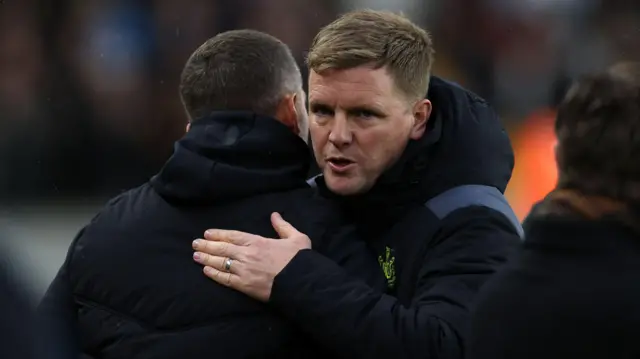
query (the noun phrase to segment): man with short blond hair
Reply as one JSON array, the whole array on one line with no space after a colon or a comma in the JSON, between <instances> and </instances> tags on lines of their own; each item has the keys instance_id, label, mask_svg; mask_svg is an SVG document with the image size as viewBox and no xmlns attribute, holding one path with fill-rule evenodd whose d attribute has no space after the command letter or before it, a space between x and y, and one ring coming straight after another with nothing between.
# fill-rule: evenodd
<instances>
[{"instance_id":1,"label":"man with short blond hair","mask_svg":"<svg viewBox=\"0 0 640 359\"><path fill-rule=\"evenodd\" d=\"M309 237L279 217L273 223L282 240L276 241L252 234L213 229L194 245L207 276L253 297L265 301L338 357L461 359L464 354L471 309L479 289L519 243L520 226L503 195L513 167L513 155L509 140L496 114L485 101L469 91L430 75L434 49L428 33L402 16L386 12L364 10L345 14L321 30L313 42L308 59L310 69L309 84L310 132L315 156L323 174L312 181L321 196L335 200L374 252L387 279L386 292L382 293L351 277L333 262L310 249Z\"/></svg>"},{"instance_id":2,"label":"man with short blond hair","mask_svg":"<svg viewBox=\"0 0 640 359\"><path fill-rule=\"evenodd\" d=\"M317 120L310 123L316 129L312 133L316 154L324 154L317 158L320 167L324 169L324 179L335 193L346 195L362 193L372 188L379 175L392 166L401 155L409 141L419 139L424 132L432 109L431 103L425 96L428 90L434 51L432 42L429 34L403 16L389 12L366 10L346 14L319 31L312 44L307 61L310 71L310 85L309 102L311 115ZM327 125L326 116L321 115L337 97L327 88L340 89L349 83L369 81L364 88L352 88L347 91L352 97L339 96L343 102L351 102L354 106L343 114L344 118L351 117L358 121L347 121L357 124L362 122L362 117L372 119L376 126L368 126L368 131L362 133L359 144L363 151L333 156L334 150L320 149L330 139L327 132L335 129ZM360 166L353 168L354 173L367 174L362 176L348 176L352 181L347 181L335 171L327 170L341 165L331 157L340 157L344 161L359 162ZM334 131L334 142L339 148L344 140L339 131ZM371 161L357 161L357 156L368 157ZM391 115L399 121L389 121L382 119ZM375 133L385 133L385 136L371 136ZM384 96L379 90L387 90ZM366 101L375 97L376 101ZM353 110L362 112L353 114Z\"/></svg>"}]
</instances>

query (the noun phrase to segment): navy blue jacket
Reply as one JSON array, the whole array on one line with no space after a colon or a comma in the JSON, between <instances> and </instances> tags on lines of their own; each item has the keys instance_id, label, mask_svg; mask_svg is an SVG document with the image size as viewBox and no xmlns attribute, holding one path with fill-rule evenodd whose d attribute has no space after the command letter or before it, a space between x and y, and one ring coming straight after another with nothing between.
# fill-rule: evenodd
<instances>
[{"instance_id":1,"label":"navy blue jacket","mask_svg":"<svg viewBox=\"0 0 640 359\"><path fill-rule=\"evenodd\" d=\"M78 350L87 356L98 358L159 359L223 357L228 358L293 358L322 357L322 351L300 333L297 327L262 303L212 281L202 274L202 267L192 260L191 240L202 236L207 228L236 229L274 238L276 234L268 218L272 212L279 212L296 227L311 234L314 248L355 275L382 289L384 280L377 263L364 242L354 240L347 226L342 226L340 210L316 194L306 183L309 160L306 144L278 121L245 113L218 113L211 117L197 120L183 139L177 142L174 153L159 174L141 187L126 192L111 201L80 233L72 244L65 262L40 305L40 312L51 321L76 330ZM344 241L341 232L351 240Z\"/></svg>"},{"instance_id":2,"label":"navy blue jacket","mask_svg":"<svg viewBox=\"0 0 640 359\"><path fill-rule=\"evenodd\" d=\"M434 111L422 140L410 142L398 164L382 176L371 191L361 196L341 198L331 194L320 176L315 181L321 194L340 203L351 221L358 225L360 235L375 249L388 281L387 293L380 293L356 278L351 277L334 263L313 251L301 251L275 279L270 303L336 356L352 358L406 358L463 359L470 323L470 315L477 293L483 284L520 244L521 227L502 195L510 178L514 160L510 141L494 111L484 100L460 87L434 77L428 96L433 101Z\"/></svg>"}]
</instances>

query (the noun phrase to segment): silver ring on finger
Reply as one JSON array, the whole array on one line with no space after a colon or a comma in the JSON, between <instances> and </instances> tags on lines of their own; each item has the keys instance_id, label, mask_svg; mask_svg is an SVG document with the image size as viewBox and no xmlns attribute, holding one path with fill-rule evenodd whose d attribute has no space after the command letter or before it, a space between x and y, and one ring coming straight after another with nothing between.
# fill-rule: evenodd
<instances>
[{"instance_id":1,"label":"silver ring on finger","mask_svg":"<svg viewBox=\"0 0 640 359\"><path fill-rule=\"evenodd\" d=\"M232 263L232 259L228 258L226 258L224 262L224 268L226 272L230 272L231 270Z\"/></svg>"}]
</instances>

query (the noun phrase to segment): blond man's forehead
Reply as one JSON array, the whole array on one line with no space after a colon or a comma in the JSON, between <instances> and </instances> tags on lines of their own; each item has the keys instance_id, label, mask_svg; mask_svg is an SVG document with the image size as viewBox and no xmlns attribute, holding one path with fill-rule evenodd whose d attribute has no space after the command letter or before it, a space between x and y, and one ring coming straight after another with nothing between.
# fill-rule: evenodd
<instances>
[{"instance_id":1,"label":"blond man's forehead","mask_svg":"<svg viewBox=\"0 0 640 359\"><path fill-rule=\"evenodd\" d=\"M374 69L370 67L358 67L353 69L339 70L330 70L319 73L310 70L309 83L309 103L320 102L326 105L333 106L371 106L388 108L397 106L403 103L404 97L395 85L393 80L384 68Z\"/></svg>"}]
</instances>

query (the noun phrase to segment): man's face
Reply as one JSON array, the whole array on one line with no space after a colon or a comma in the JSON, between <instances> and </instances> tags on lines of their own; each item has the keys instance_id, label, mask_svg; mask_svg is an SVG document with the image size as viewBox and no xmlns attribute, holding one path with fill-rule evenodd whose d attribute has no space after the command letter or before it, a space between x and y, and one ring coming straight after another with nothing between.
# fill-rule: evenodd
<instances>
[{"instance_id":1,"label":"man's face","mask_svg":"<svg viewBox=\"0 0 640 359\"><path fill-rule=\"evenodd\" d=\"M363 193L369 190L384 171L390 168L401 155L410 139L419 139L423 134L431 108L429 100L421 100L413 103L400 93L385 68L374 69L367 66L344 70L329 70L321 74L311 71L309 81L310 130L315 155L329 189L338 195L351 195Z\"/></svg>"}]
</instances>

